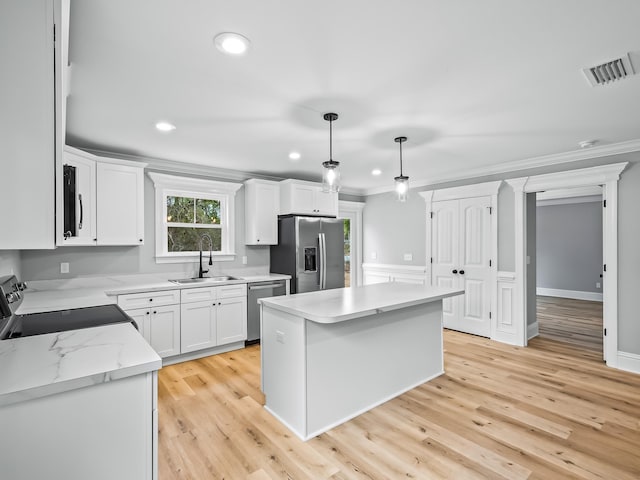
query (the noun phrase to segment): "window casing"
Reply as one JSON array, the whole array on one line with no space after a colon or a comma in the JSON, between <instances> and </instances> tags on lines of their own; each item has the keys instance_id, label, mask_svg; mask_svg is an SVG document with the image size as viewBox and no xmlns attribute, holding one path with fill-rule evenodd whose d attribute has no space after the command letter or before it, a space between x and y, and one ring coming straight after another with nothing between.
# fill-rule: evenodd
<instances>
[{"instance_id":1,"label":"window casing","mask_svg":"<svg viewBox=\"0 0 640 480\"><path fill-rule=\"evenodd\" d=\"M203 251L209 251L209 242L206 238L202 239L202 234L207 234L212 240L212 251L217 260L233 260L235 253L234 231L235 209L235 193L243 185L229 182L223 182L153 173L148 173L149 177L154 181L155 189L156 224L156 263L166 263L191 262L198 256L201 239Z\"/></svg>"}]
</instances>

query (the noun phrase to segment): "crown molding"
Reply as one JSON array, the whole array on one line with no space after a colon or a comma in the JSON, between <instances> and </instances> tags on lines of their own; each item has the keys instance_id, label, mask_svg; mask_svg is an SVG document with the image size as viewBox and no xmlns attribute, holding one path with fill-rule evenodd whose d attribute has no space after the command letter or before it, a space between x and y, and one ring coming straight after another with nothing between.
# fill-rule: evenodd
<instances>
[{"instance_id":1,"label":"crown molding","mask_svg":"<svg viewBox=\"0 0 640 480\"><path fill-rule=\"evenodd\" d=\"M498 174L554 165L583 161L590 159L611 156L640 151L640 139L633 140L579 150L559 153L508 162L472 169L465 169L463 173L452 173L435 176L427 180L411 181L411 189L426 187L448 182L470 179ZM362 194L366 196L394 191L394 185L365 189Z\"/></svg>"},{"instance_id":2,"label":"crown molding","mask_svg":"<svg viewBox=\"0 0 640 480\"><path fill-rule=\"evenodd\" d=\"M95 149L83 148L82 151L87 152L94 155L138 162L143 162L147 164L147 170L169 173L212 177L224 180L244 181L252 178L279 182L290 178L260 174L236 170L219 168L207 165L182 162L130 154L125 154ZM365 192L364 189L346 187L342 187L339 192L347 195L364 196ZM301 181L309 181L306 179L299 179L295 178L292 180ZM318 182L308 182L311 183L320 183Z\"/></svg>"}]
</instances>

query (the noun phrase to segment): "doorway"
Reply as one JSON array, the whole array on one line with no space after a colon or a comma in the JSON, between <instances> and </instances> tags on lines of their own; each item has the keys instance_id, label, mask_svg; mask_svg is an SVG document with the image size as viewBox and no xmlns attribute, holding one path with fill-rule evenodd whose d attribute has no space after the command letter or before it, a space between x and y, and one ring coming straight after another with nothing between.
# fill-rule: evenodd
<instances>
[{"instance_id":1,"label":"doorway","mask_svg":"<svg viewBox=\"0 0 640 480\"><path fill-rule=\"evenodd\" d=\"M345 269L344 273L345 287L357 286L362 285L362 214L364 207L364 203L347 201L339 201L339 218L344 220L344 261Z\"/></svg>"},{"instance_id":2,"label":"doorway","mask_svg":"<svg viewBox=\"0 0 640 480\"><path fill-rule=\"evenodd\" d=\"M603 257L603 208L602 187L594 186L580 189L556 189L527 195L527 261L528 335L530 340L533 335L546 342L531 341L531 345L549 347L558 345L571 346L573 352L592 354L592 358L602 360L603 356Z\"/></svg>"}]
</instances>

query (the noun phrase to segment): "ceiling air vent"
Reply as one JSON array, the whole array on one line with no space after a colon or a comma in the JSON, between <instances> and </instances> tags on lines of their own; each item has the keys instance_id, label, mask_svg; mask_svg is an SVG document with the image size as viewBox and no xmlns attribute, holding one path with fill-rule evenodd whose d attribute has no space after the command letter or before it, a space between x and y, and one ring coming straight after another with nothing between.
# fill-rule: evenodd
<instances>
[{"instance_id":1,"label":"ceiling air vent","mask_svg":"<svg viewBox=\"0 0 640 480\"><path fill-rule=\"evenodd\" d=\"M605 85L617 80L620 80L635 74L634 67L632 63L630 54L627 54L619 58L591 67L582 69L585 76L592 86Z\"/></svg>"}]
</instances>

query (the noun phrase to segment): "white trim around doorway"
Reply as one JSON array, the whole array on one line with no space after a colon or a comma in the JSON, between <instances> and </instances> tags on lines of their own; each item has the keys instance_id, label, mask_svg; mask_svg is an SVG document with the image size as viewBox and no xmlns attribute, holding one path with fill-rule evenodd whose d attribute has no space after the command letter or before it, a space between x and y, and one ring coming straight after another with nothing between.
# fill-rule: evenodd
<instances>
[{"instance_id":1,"label":"white trim around doorway","mask_svg":"<svg viewBox=\"0 0 640 480\"><path fill-rule=\"evenodd\" d=\"M339 201L339 218L347 218L352 220L351 228L352 242L351 247L353 253L355 250L355 258L352 259L352 265L351 270L352 280L351 284L355 286L359 286L363 285L363 264L362 260L363 242L363 211L365 204L361 202L345 201Z\"/></svg>"},{"instance_id":2,"label":"white trim around doorway","mask_svg":"<svg viewBox=\"0 0 640 480\"><path fill-rule=\"evenodd\" d=\"M514 315L514 322L520 326L516 329L520 336L514 340L516 345L527 346L527 309L526 300L527 294L526 271L526 194L548 190L603 185L603 199L607 202L603 220L604 240L603 262L606 266L603 285L603 326L607 332L604 343L605 360L608 366L618 369L618 240L617 236L618 224L618 181L628 162L613 164L541 175L505 180L513 188L515 197L515 275L516 289Z\"/></svg>"}]
</instances>

